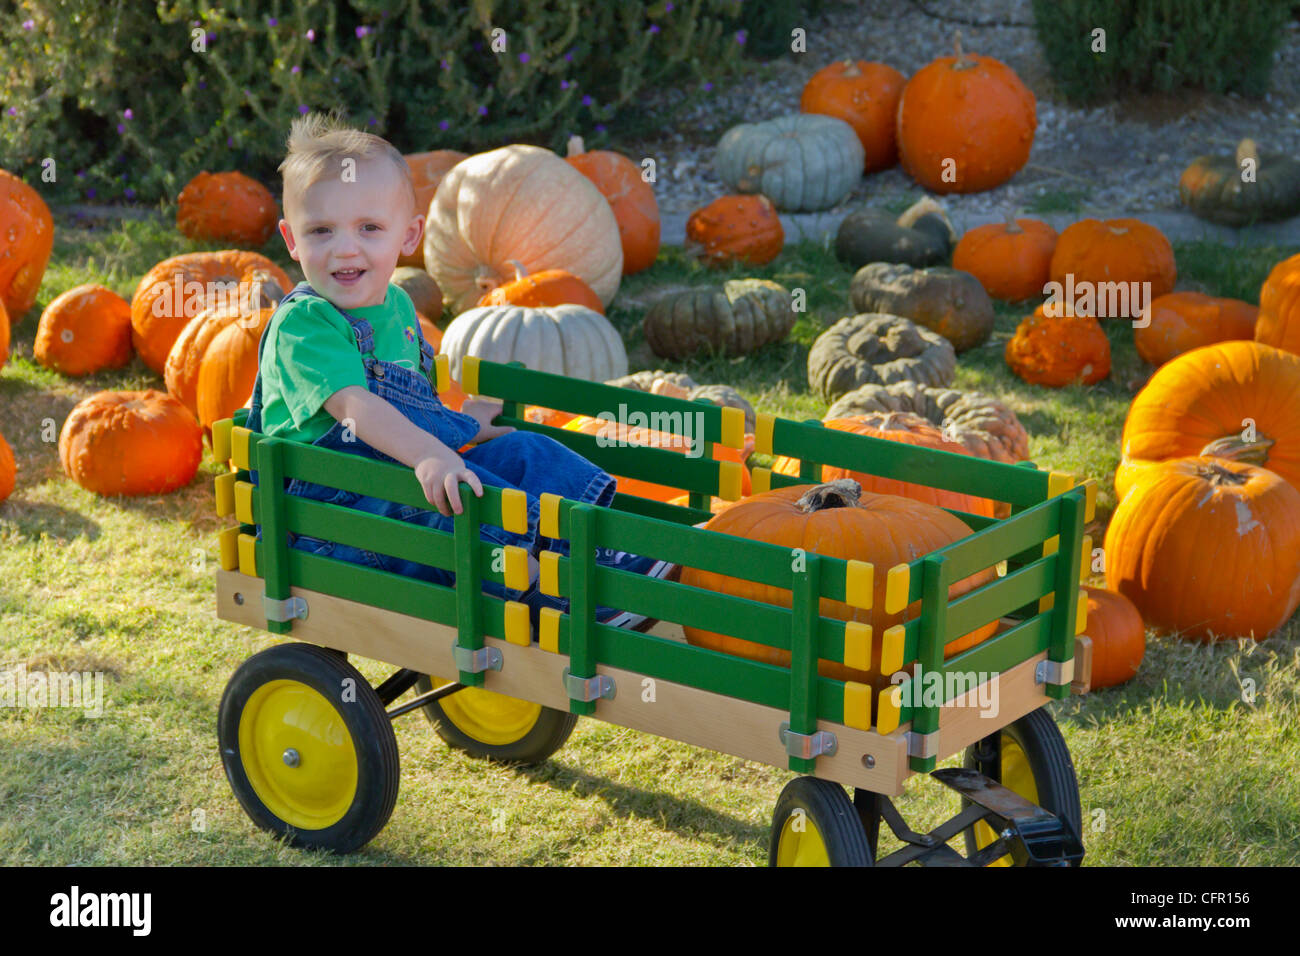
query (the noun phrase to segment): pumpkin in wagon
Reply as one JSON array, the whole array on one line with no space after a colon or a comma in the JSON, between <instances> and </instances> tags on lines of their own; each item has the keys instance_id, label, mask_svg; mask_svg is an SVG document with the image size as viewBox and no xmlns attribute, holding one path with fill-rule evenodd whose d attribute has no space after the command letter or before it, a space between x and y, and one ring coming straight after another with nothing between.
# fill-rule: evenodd
<instances>
[{"instance_id":1,"label":"pumpkin in wagon","mask_svg":"<svg viewBox=\"0 0 1300 956\"><path fill-rule=\"evenodd\" d=\"M82 376L105 369L115 369L126 365L132 357L130 305L118 295L101 285L87 284L72 288L52 300L42 313L34 345L34 359L43 366L70 376Z\"/></svg>"},{"instance_id":2,"label":"pumpkin in wagon","mask_svg":"<svg viewBox=\"0 0 1300 956\"><path fill-rule=\"evenodd\" d=\"M908 563L971 534L968 525L942 509L903 497L863 493L856 481L842 479L824 484L790 486L754 495L717 514L704 526L709 530L778 545L784 548L870 562L876 567L870 611L824 598L819 602L822 616L869 624L876 636L892 625L902 624L920 614L920 600L892 616L885 611L886 570L900 563ZM790 609L792 605L791 591L684 566L680 583ZM686 625L684 633L691 644L789 668L790 651ZM866 670L850 667L839 661L819 660L818 672L826 678L864 682L878 689L887 685L891 675L881 672L882 640L873 640ZM946 658L992 637L998 623L993 620L945 646ZM950 585L949 598L955 598L991 581L996 575L991 567Z\"/></svg>"}]
</instances>

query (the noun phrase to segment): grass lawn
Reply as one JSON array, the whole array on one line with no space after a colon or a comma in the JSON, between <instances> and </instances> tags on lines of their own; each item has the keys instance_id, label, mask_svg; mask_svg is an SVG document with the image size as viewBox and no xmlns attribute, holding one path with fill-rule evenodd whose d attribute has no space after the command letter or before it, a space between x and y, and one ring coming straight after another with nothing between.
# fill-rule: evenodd
<instances>
[{"instance_id":1,"label":"grass lawn","mask_svg":"<svg viewBox=\"0 0 1300 956\"><path fill-rule=\"evenodd\" d=\"M764 865L772 808L790 773L586 719L553 761L536 768L511 768L475 761L445 747L418 714L396 722L403 774L397 807L387 828L362 852L342 859L287 849L254 828L230 793L217 752L215 722L224 683L243 660L272 643L269 635L214 618L215 533L229 522L214 514L210 462L189 487L167 496L107 501L82 490L61 474L54 437L74 403L97 390L163 387L138 360L123 370L74 381L41 368L30 357L39 310L56 295L81 282L101 282L129 298L139 277L162 257L200 248L157 222L143 221L90 230L61 225L37 307L14 330L13 353L0 375L0 427L19 461L18 488L0 508L0 666L105 672L105 710L97 719L71 709L0 710L0 864L427 864ZM1126 686L1053 705L1079 776L1089 865L1300 864L1300 616L1270 641L1196 645L1150 634L1143 670ZM1137 358L1128 324L1109 323L1114 373L1097 387L1052 390L1025 385L1004 366L1001 349L1027 307L1000 308L992 341L961 356L956 385L991 392L1011 403L1032 435L1031 455L1039 465L1099 479L1098 522L1114 509L1112 481L1127 404L1150 373ZM806 352L820 330L848 312L849 272L824 248L805 242L754 274L806 289L809 308L787 341L745 358L701 360L677 365L701 382L733 383L759 408L796 418L821 417L826 405L806 391ZM1212 293L1254 300L1270 265L1298 249L1177 245L1179 275ZM669 248L653 269L626 280L609 317L625 335L633 368L664 367L646 351L639 324L645 305L659 289L713 280ZM914 829L933 824L956 809L956 798L934 782L914 780L898 805ZM356 661L376 683L390 671L383 663ZM278 237L265 252L291 268ZM1241 689L1249 678L1256 691L1247 703Z\"/></svg>"}]
</instances>

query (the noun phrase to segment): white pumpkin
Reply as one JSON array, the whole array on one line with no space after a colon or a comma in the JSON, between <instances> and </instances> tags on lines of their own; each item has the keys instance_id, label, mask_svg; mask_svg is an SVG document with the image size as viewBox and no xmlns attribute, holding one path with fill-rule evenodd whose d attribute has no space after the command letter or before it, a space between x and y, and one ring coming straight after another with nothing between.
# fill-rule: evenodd
<instances>
[{"instance_id":1,"label":"white pumpkin","mask_svg":"<svg viewBox=\"0 0 1300 956\"><path fill-rule=\"evenodd\" d=\"M519 361L529 368L586 380L601 382L628 374L628 359L621 336L604 316L584 306L568 304L558 306L535 308L511 305L475 307L460 314L446 327L440 351L448 356L452 378L460 381L462 357L469 355L500 363Z\"/></svg>"},{"instance_id":2,"label":"white pumpkin","mask_svg":"<svg viewBox=\"0 0 1300 956\"><path fill-rule=\"evenodd\" d=\"M622 274L623 254L618 224L607 200L590 180L548 149L526 145L512 145L463 159L446 174L429 206L424 239L425 267L437 282L455 314L472 308L485 293L515 278L515 259L531 274L548 269L564 269L586 282L607 306L615 296Z\"/></svg>"}]
</instances>

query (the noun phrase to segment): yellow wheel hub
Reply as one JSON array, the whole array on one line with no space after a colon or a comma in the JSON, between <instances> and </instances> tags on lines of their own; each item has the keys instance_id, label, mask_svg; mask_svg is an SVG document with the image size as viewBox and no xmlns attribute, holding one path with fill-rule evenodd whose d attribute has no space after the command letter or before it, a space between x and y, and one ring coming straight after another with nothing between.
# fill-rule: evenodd
<instances>
[{"instance_id":1,"label":"yellow wheel hub","mask_svg":"<svg viewBox=\"0 0 1300 956\"><path fill-rule=\"evenodd\" d=\"M298 681L283 679L262 684L251 696L241 712L238 735L241 761L253 789L265 806L282 821L300 830L322 830L341 820L355 799L358 777L356 750L348 729L337 709L320 692Z\"/></svg>"},{"instance_id":2,"label":"yellow wheel hub","mask_svg":"<svg viewBox=\"0 0 1300 956\"><path fill-rule=\"evenodd\" d=\"M1038 803L1038 793L1030 764L1021 745L1004 732L1001 736L1001 784L1031 802ZM976 846L981 850L995 842L997 838L995 831L983 820L975 825ZM991 866L1013 866L1013 861L1009 853L989 865Z\"/></svg>"},{"instance_id":3,"label":"yellow wheel hub","mask_svg":"<svg viewBox=\"0 0 1300 956\"><path fill-rule=\"evenodd\" d=\"M466 688L437 701L443 713L462 733L488 746L503 746L517 742L527 735L537 723L542 711L541 705L510 697L480 688ZM430 680L435 688L448 682L431 675Z\"/></svg>"},{"instance_id":4,"label":"yellow wheel hub","mask_svg":"<svg viewBox=\"0 0 1300 956\"><path fill-rule=\"evenodd\" d=\"M777 867L829 867L830 863L827 848L818 828L806 813L792 813L784 822L779 839L777 854Z\"/></svg>"}]
</instances>

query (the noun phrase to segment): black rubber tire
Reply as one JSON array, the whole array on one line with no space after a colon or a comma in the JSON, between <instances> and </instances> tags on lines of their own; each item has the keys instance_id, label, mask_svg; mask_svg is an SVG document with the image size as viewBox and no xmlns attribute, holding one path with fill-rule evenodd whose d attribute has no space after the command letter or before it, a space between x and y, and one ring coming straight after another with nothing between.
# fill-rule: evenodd
<instances>
[{"instance_id":1,"label":"black rubber tire","mask_svg":"<svg viewBox=\"0 0 1300 956\"><path fill-rule=\"evenodd\" d=\"M308 644L294 643L274 646L251 657L239 667L228 683L222 697L218 720L218 738L223 766L235 797L256 825L287 840L291 846L327 850L342 854L353 852L366 844L385 826L395 806L400 776L399 756L392 724L369 681L335 651ZM296 681L311 687L332 703L343 721L356 751L357 787L352 803L341 819L324 829L298 829L280 818L263 803L250 782L239 749L239 726L245 705L256 690L268 682L282 679ZM344 680L355 681L356 700L343 703L339 700Z\"/></svg>"},{"instance_id":2,"label":"black rubber tire","mask_svg":"<svg viewBox=\"0 0 1300 956\"><path fill-rule=\"evenodd\" d=\"M769 844L769 867L777 867L780 836L786 821L796 810L802 809L820 833L832 867L868 867L874 865L866 834L859 815L843 787L831 781L809 776L801 776L788 783L780 794L774 812Z\"/></svg>"},{"instance_id":3,"label":"black rubber tire","mask_svg":"<svg viewBox=\"0 0 1300 956\"><path fill-rule=\"evenodd\" d=\"M451 747L464 751L472 756L504 763L533 764L543 763L564 745L577 725L578 715L543 706L536 723L524 736L508 744L490 744L473 737L460 728L445 712L438 701L434 701L421 708L439 737ZM423 694L433 689L431 678L422 674L415 684L417 694Z\"/></svg>"},{"instance_id":4,"label":"black rubber tire","mask_svg":"<svg viewBox=\"0 0 1300 956\"><path fill-rule=\"evenodd\" d=\"M1077 779L1066 742L1047 708L1041 707L996 732L1010 736L1023 750L1029 763L1038 795L1038 805L1064 821L1082 839L1081 805ZM965 830L965 843L968 856L977 852L974 827ZM975 749L978 744L966 749L963 764L967 769L976 769ZM962 809L969 805L969 801L962 799ZM998 746L1001 738L997 735Z\"/></svg>"}]
</instances>

